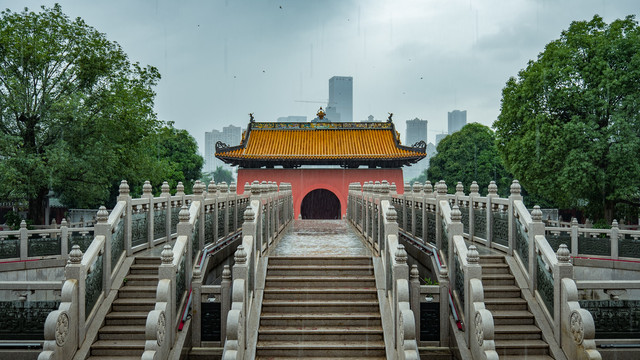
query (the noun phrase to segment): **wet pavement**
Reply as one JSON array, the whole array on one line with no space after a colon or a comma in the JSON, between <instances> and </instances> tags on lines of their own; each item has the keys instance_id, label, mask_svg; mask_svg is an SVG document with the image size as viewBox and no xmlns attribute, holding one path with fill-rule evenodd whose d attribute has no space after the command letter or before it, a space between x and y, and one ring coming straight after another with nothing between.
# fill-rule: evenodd
<instances>
[{"instance_id":1,"label":"wet pavement","mask_svg":"<svg viewBox=\"0 0 640 360\"><path fill-rule=\"evenodd\" d=\"M269 255L280 256L370 256L371 252L364 244L361 238L345 220L296 220L287 230Z\"/></svg>"}]
</instances>

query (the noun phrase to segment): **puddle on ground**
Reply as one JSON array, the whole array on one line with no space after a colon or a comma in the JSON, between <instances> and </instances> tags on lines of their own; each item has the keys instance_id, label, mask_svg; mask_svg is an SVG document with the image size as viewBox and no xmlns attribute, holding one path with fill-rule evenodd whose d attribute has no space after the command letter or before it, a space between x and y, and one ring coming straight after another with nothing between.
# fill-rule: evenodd
<instances>
[{"instance_id":1,"label":"puddle on ground","mask_svg":"<svg viewBox=\"0 0 640 360\"><path fill-rule=\"evenodd\" d=\"M282 256L370 256L371 252L364 244L361 238L345 220L295 220L287 230L269 255Z\"/></svg>"}]
</instances>

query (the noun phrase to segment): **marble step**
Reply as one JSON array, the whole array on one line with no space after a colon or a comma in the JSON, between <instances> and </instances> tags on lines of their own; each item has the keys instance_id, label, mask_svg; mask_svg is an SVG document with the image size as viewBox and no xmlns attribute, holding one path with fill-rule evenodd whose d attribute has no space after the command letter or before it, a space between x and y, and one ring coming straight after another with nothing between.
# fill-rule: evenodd
<instances>
[{"instance_id":1,"label":"marble step","mask_svg":"<svg viewBox=\"0 0 640 360\"><path fill-rule=\"evenodd\" d=\"M263 299L268 300L377 300L377 291L375 287L367 288L329 288L319 287L317 288L269 288L265 289Z\"/></svg>"},{"instance_id":2,"label":"marble step","mask_svg":"<svg viewBox=\"0 0 640 360\"><path fill-rule=\"evenodd\" d=\"M485 264L481 264L482 268L482 273L483 275L488 274L511 274L510 269L508 264L504 263L483 263Z\"/></svg>"},{"instance_id":3,"label":"marble step","mask_svg":"<svg viewBox=\"0 0 640 360\"><path fill-rule=\"evenodd\" d=\"M365 256L337 256L333 257L319 256L268 256L268 266L277 265L307 265L311 266L334 265L371 265L372 263L371 257Z\"/></svg>"},{"instance_id":4,"label":"marble step","mask_svg":"<svg viewBox=\"0 0 640 360\"><path fill-rule=\"evenodd\" d=\"M257 345L256 354L259 357L272 357L279 356L304 358L305 357L347 357L362 358L372 356L382 357L386 356L385 349L384 341L370 342L366 342L333 341L329 342L313 341L296 342L274 341L258 341Z\"/></svg>"},{"instance_id":5,"label":"marble step","mask_svg":"<svg viewBox=\"0 0 640 360\"><path fill-rule=\"evenodd\" d=\"M157 286L147 285L148 286L125 285L118 290L118 298L155 298L157 290Z\"/></svg>"},{"instance_id":6,"label":"marble step","mask_svg":"<svg viewBox=\"0 0 640 360\"><path fill-rule=\"evenodd\" d=\"M496 325L494 329L495 340L537 340L541 339L541 330L535 325Z\"/></svg>"},{"instance_id":7,"label":"marble step","mask_svg":"<svg viewBox=\"0 0 640 360\"><path fill-rule=\"evenodd\" d=\"M527 301L519 297L515 298L485 298L485 307L492 312L496 310L528 310L528 306Z\"/></svg>"},{"instance_id":8,"label":"marble step","mask_svg":"<svg viewBox=\"0 0 640 360\"><path fill-rule=\"evenodd\" d=\"M160 264L135 263L130 266L129 274L149 274L153 275L153 274L157 275L158 273L158 268Z\"/></svg>"},{"instance_id":9,"label":"marble step","mask_svg":"<svg viewBox=\"0 0 640 360\"><path fill-rule=\"evenodd\" d=\"M381 326L381 318L380 313L376 310L375 312L365 313L367 312L347 313L331 313L327 312L323 313L276 313L262 312L260 322L260 326L281 326L288 327L319 326Z\"/></svg>"},{"instance_id":10,"label":"marble step","mask_svg":"<svg viewBox=\"0 0 640 360\"><path fill-rule=\"evenodd\" d=\"M496 310L492 312L491 310L495 326L502 325L534 325L534 317L532 313L528 311L518 310Z\"/></svg>"},{"instance_id":11,"label":"marble step","mask_svg":"<svg viewBox=\"0 0 640 360\"><path fill-rule=\"evenodd\" d=\"M375 287L375 279L373 275L369 276L268 276L266 278L265 288L298 288L321 287L327 287L327 286L343 288L354 287L363 287L368 288Z\"/></svg>"},{"instance_id":12,"label":"marble step","mask_svg":"<svg viewBox=\"0 0 640 360\"><path fill-rule=\"evenodd\" d=\"M520 288L514 285L485 285L483 284L485 299L490 298L517 298L521 297L521 292Z\"/></svg>"},{"instance_id":13,"label":"marble step","mask_svg":"<svg viewBox=\"0 0 640 360\"><path fill-rule=\"evenodd\" d=\"M505 355L518 355L522 357L533 355L548 355L549 347L547 343L541 340L520 340L495 340L495 347L496 351L501 358Z\"/></svg>"},{"instance_id":14,"label":"marble step","mask_svg":"<svg viewBox=\"0 0 640 360\"><path fill-rule=\"evenodd\" d=\"M98 339L101 340L145 340L145 325L138 325L120 326L106 325L99 329L98 334Z\"/></svg>"},{"instance_id":15,"label":"marble step","mask_svg":"<svg viewBox=\"0 0 640 360\"><path fill-rule=\"evenodd\" d=\"M330 341L383 341L383 331L381 326L373 327L369 326L361 327L352 326L332 327L293 327L261 326L258 331L258 341Z\"/></svg>"},{"instance_id":16,"label":"marble step","mask_svg":"<svg viewBox=\"0 0 640 360\"><path fill-rule=\"evenodd\" d=\"M510 274L482 274L482 283L484 287L489 286L516 286L515 277L509 273Z\"/></svg>"},{"instance_id":17,"label":"marble step","mask_svg":"<svg viewBox=\"0 0 640 360\"><path fill-rule=\"evenodd\" d=\"M99 340L91 345L91 356L108 356L112 357L119 356L136 356L141 357L144 351L145 340Z\"/></svg>"},{"instance_id":18,"label":"marble step","mask_svg":"<svg viewBox=\"0 0 640 360\"><path fill-rule=\"evenodd\" d=\"M118 298L113 301L112 306L112 311L119 312L125 312L129 311L134 312L138 312L151 311L155 306L156 302L156 298Z\"/></svg>"},{"instance_id":19,"label":"marble step","mask_svg":"<svg viewBox=\"0 0 640 360\"><path fill-rule=\"evenodd\" d=\"M289 275L306 276L340 276L344 275L357 276L365 276L374 274L374 270L372 265L269 265L267 271L267 276L285 276Z\"/></svg>"},{"instance_id":20,"label":"marble step","mask_svg":"<svg viewBox=\"0 0 640 360\"><path fill-rule=\"evenodd\" d=\"M130 312L132 311L112 311L106 315L105 320L105 325L114 326L136 325L140 325L145 326L147 317L148 315L148 311L144 312L145 311Z\"/></svg>"},{"instance_id":21,"label":"marble step","mask_svg":"<svg viewBox=\"0 0 640 360\"><path fill-rule=\"evenodd\" d=\"M369 313L379 311L379 305L377 300L348 300L344 301L336 300L314 301L292 300L264 300L262 304L262 311L266 313L273 313L277 312L282 313L335 313L344 312L348 313L357 312L362 312Z\"/></svg>"}]
</instances>

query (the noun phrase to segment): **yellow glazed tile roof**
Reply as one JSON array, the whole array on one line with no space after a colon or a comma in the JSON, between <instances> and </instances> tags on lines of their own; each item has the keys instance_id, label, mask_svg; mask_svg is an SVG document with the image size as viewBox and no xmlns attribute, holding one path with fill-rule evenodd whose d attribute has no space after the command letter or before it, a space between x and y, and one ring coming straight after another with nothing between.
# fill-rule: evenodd
<instances>
[{"instance_id":1,"label":"yellow glazed tile roof","mask_svg":"<svg viewBox=\"0 0 640 360\"><path fill-rule=\"evenodd\" d=\"M247 142L246 147L234 148L217 152L216 156L228 158L245 159L380 159L395 159L423 157L424 153L396 146L391 129L341 129L323 130L319 129L305 130L300 129L292 130L274 130L252 129Z\"/></svg>"}]
</instances>

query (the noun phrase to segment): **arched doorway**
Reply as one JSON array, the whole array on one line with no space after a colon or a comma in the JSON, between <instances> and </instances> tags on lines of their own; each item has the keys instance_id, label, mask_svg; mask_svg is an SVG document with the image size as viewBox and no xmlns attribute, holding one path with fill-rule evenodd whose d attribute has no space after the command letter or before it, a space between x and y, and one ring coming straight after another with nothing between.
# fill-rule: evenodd
<instances>
[{"instance_id":1,"label":"arched doorway","mask_svg":"<svg viewBox=\"0 0 640 360\"><path fill-rule=\"evenodd\" d=\"M302 219L341 219L341 211L340 202L337 196L331 191L324 189L317 189L308 193L303 199L301 205L301 213Z\"/></svg>"}]
</instances>

